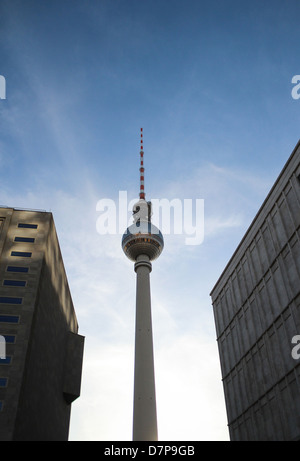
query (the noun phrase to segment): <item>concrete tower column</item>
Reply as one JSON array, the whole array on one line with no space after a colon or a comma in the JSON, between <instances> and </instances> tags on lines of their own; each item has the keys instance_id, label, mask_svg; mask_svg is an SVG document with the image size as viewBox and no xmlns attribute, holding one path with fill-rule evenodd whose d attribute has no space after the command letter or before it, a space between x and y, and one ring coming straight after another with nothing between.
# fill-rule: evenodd
<instances>
[{"instance_id":1,"label":"concrete tower column","mask_svg":"<svg viewBox=\"0 0 300 461\"><path fill-rule=\"evenodd\" d=\"M133 208L133 224L127 228L122 237L122 248L125 254L130 260L135 262L134 268L137 274L136 299L136 317L135 350L134 389L133 434L133 441L157 441L157 422L154 369L153 344L151 310L150 283L151 262L159 257L164 247L164 239L159 229L151 223L152 207L151 202L145 200L144 179L144 167L143 134L141 128L140 174L140 190L139 199Z\"/></svg>"},{"instance_id":2,"label":"concrete tower column","mask_svg":"<svg viewBox=\"0 0 300 461\"><path fill-rule=\"evenodd\" d=\"M152 267L149 257L142 254L137 257L134 268L137 274L136 297L136 320L135 343L135 360L134 383L134 402L133 425L133 441L157 441L157 425L156 404L155 387L154 366L153 345L151 307L150 282L150 274Z\"/></svg>"}]
</instances>

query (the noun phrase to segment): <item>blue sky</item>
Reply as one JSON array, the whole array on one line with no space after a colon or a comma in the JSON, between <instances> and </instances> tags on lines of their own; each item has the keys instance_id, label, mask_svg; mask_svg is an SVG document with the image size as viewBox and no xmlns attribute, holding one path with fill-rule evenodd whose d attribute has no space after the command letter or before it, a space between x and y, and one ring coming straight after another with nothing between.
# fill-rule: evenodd
<instances>
[{"instance_id":1,"label":"blue sky","mask_svg":"<svg viewBox=\"0 0 300 461\"><path fill-rule=\"evenodd\" d=\"M145 177L147 199L205 199L205 237L202 245L186 246L183 236L166 235L164 253L154 264L151 276L159 435L162 440L228 440L228 433L213 317L209 293L252 220L299 138L300 101L292 98L292 77L300 73L299 2L292 0L245 1L143 0L66 0L36 1L0 0L0 74L6 78L6 100L0 100L0 203L8 206L44 209L53 212L81 332L86 338L86 345L81 398L73 404L70 436L71 440L131 440L135 277L132 265L123 255L120 245L121 235L99 235L96 230L97 202L107 197L118 202L119 191L128 191L128 201L138 196L139 129L144 127Z\"/></svg>"}]
</instances>

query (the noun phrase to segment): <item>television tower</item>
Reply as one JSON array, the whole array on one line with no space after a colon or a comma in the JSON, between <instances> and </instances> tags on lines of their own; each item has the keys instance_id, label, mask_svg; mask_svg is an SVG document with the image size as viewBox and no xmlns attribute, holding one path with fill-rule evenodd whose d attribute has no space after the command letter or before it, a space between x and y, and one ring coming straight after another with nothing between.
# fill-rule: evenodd
<instances>
[{"instance_id":1,"label":"television tower","mask_svg":"<svg viewBox=\"0 0 300 461\"><path fill-rule=\"evenodd\" d=\"M152 269L151 261L157 259L163 249L164 243L163 237L158 228L151 223L151 202L146 202L145 198L144 181L143 129L141 127L140 172L140 187L139 200L133 207L133 224L127 228L122 238L122 247L125 254L129 259L135 262L134 269L137 275L136 294L136 314L135 347L134 388L133 431L133 441L157 441L157 423L154 366L151 309L150 280L150 273Z\"/></svg>"}]
</instances>

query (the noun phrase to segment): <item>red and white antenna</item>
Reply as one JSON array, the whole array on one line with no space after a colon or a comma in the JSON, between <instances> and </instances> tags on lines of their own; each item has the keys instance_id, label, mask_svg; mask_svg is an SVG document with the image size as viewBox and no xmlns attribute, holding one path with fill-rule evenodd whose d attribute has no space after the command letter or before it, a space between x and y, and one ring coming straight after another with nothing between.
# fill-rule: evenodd
<instances>
[{"instance_id":1,"label":"red and white antenna","mask_svg":"<svg viewBox=\"0 0 300 461\"><path fill-rule=\"evenodd\" d=\"M139 198L145 200L144 179L144 167L143 158L144 154L143 147L143 128L141 128L141 140L140 159L140 189Z\"/></svg>"}]
</instances>

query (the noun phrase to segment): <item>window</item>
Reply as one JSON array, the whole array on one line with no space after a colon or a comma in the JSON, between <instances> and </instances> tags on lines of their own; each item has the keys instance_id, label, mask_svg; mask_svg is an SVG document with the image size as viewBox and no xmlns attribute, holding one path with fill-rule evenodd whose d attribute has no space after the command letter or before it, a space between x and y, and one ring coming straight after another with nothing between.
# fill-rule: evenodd
<instances>
[{"instance_id":1,"label":"window","mask_svg":"<svg viewBox=\"0 0 300 461\"><path fill-rule=\"evenodd\" d=\"M11 315L0 315L0 323L19 323L19 316Z\"/></svg>"},{"instance_id":2,"label":"window","mask_svg":"<svg viewBox=\"0 0 300 461\"><path fill-rule=\"evenodd\" d=\"M13 344L15 344L16 336L14 335L9 335L3 334L5 335L1 335L4 336L6 343Z\"/></svg>"},{"instance_id":3,"label":"window","mask_svg":"<svg viewBox=\"0 0 300 461\"><path fill-rule=\"evenodd\" d=\"M33 243L34 243L35 239L36 238L22 237L15 237L14 241L17 242Z\"/></svg>"},{"instance_id":4,"label":"window","mask_svg":"<svg viewBox=\"0 0 300 461\"><path fill-rule=\"evenodd\" d=\"M11 254L11 256L24 257L30 257L32 256L32 252L24 252L16 251L12 251Z\"/></svg>"},{"instance_id":5,"label":"window","mask_svg":"<svg viewBox=\"0 0 300 461\"><path fill-rule=\"evenodd\" d=\"M18 297L5 297L1 296L0 299L0 303L5 304L22 304L22 299L24 298Z\"/></svg>"},{"instance_id":6,"label":"window","mask_svg":"<svg viewBox=\"0 0 300 461\"><path fill-rule=\"evenodd\" d=\"M8 272L15 272L28 273L29 269L28 267L20 266L8 266L6 270Z\"/></svg>"},{"instance_id":7,"label":"window","mask_svg":"<svg viewBox=\"0 0 300 461\"><path fill-rule=\"evenodd\" d=\"M25 287L26 285L26 281L14 280L4 280L3 282L3 286L10 286L21 287Z\"/></svg>"},{"instance_id":8,"label":"window","mask_svg":"<svg viewBox=\"0 0 300 461\"><path fill-rule=\"evenodd\" d=\"M7 385L7 383L8 379L6 378L1 378L0 376L0 388L2 387L6 387Z\"/></svg>"},{"instance_id":9,"label":"window","mask_svg":"<svg viewBox=\"0 0 300 461\"><path fill-rule=\"evenodd\" d=\"M5 359L1 359L0 357L0 365L7 365L11 364L11 361L12 357L10 356L6 356L6 358Z\"/></svg>"},{"instance_id":10,"label":"window","mask_svg":"<svg viewBox=\"0 0 300 461\"><path fill-rule=\"evenodd\" d=\"M18 228L22 228L37 229L38 225L36 224L20 223L18 224Z\"/></svg>"}]
</instances>

